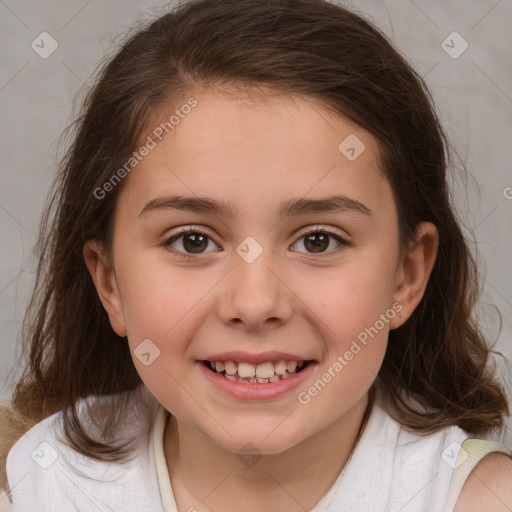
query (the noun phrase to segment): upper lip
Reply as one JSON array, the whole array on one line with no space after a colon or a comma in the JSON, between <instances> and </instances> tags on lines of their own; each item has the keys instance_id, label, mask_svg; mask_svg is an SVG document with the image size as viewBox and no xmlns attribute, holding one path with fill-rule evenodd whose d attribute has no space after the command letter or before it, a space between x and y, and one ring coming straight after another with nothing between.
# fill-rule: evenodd
<instances>
[{"instance_id":1,"label":"upper lip","mask_svg":"<svg viewBox=\"0 0 512 512\"><path fill-rule=\"evenodd\" d=\"M257 354L253 354L241 351L232 351L230 352L225 352L206 357L204 360L209 361L241 361L256 364L265 362L281 360L302 361L306 361L313 360L310 358L306 358L278 351L271 351Z\"/></svg>"}]
</instances>

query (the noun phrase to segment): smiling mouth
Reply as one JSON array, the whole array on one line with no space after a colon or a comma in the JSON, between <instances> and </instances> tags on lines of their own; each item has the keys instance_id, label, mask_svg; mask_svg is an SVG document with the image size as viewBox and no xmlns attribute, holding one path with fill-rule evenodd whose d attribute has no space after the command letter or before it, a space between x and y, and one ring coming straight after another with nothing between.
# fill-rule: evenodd
<instances>
[{"instance_id":1,"label":"smiling mouth","mask_svg":"<svg viewBox=\"0 0 512 512\"><path fill-rule=\"evenodd\" d=\"M282 360L255 365L248 363L229 361L224 362L203 360L202 362L210 371L230 380L251 383L258 383L262 384L276 382L286 379L303 371L312 361L303 361L299 362Z\"/></svg>"}]
</instances>

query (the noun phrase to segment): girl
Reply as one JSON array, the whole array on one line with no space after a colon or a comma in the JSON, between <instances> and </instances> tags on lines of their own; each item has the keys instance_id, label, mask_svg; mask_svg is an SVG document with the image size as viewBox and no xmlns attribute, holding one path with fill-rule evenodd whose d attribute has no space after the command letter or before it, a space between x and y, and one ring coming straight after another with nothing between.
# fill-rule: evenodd
<instances>
[{"instance_id":1,"label":"girl","mask_svg":"<svg viewBox=\"0 0 512 512\"><path fill-rule=\"evenodd\" d=\"M48 211L43 216L36 288L28 312L24 341L30 362L15 389L10 406L3 409L5 486L14 511L237 511L390 511L423 512L505 510L512 506L510 450L481 438L508 415L506 396L494 376L490 349L473 317L479 284L476 266L451 205L447 185L447 144L424 83L377 29L353 13L324 0L192 0L135 33L106 65L86 100L72 147L62 164Z\"/></svg>"}]
</instances>

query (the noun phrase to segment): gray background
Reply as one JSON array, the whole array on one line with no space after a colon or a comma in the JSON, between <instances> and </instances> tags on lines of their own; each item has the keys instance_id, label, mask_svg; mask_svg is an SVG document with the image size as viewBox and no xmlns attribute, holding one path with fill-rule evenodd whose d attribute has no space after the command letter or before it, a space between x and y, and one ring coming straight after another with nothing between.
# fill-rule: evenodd
<instances>
[{"instance_id":1,"label":"gray background","mask_svg":"<svg viewBox=\"0 0 512 512\"><path fill-rule=\"evenodd\" d=\"M512 266L509 259L512 242L512 198L512 188L510 164L512 160L512 73L510 56L512 15L512 0L386 0L344 2L371 19L389 35L430 86L448 134L470 173L467 184L457 169L453 170L455 201L468 230L475 235L485 278L485 288L481 300L482 317L489 335L497 340L496 349L502 352L508 362L497 360L503 381L510 387L512 352ZM40 2L25 0L0 0L1 67L0 72L1 149L0 201L0 400L9 396L17 369L14 364L18 331L34 275L32 250L45 197L64 148L57 145L58 137L76 112L76 98L93 73L101 57L135 20L163 12L165 2L128 0L51 0ZM58 48L48 59L42 59L31 47L31 43L45 30L58 42ZM456 59L443 49L442 42L456 30L470 46ZM503 325L499 337L491 307L493 302L503 313ZM498 439L512 447L512 420ZM460 50L462 40L448 38L453 51Z\"/></svg>"}]
</instances>

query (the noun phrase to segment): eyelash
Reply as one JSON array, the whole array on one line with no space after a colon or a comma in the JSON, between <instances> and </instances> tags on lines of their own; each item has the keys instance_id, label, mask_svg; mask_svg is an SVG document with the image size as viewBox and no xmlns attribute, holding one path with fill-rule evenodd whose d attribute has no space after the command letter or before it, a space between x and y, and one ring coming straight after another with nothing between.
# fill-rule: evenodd
<instances>
[{"instance_id":1,"label":"eyelash","mask_svg":"<svg viewBox=\"0 0 512 512\"><path fill-rule=\"evenodd\" d=\"M178 232L163 241L161 245L171 251L177 256L188 261L195 260L203 253L198 253L197 255L187 254L173 248L168 247L181 237L188 234L196 234L203 235L213 241L211 237L202 231L192 227L187 228L183 228ZM350 246L351 244L337 234L320 227L316 227L316 228L301 234L297 240L316 234L327 234L342 245L335 250L322 253L318 253L315 255L322 257L323 254L327 254L334 251L334 252L343 248L343 246ZM308 253L313 255L316 253Z\"/></svg>"}]
</instances>

